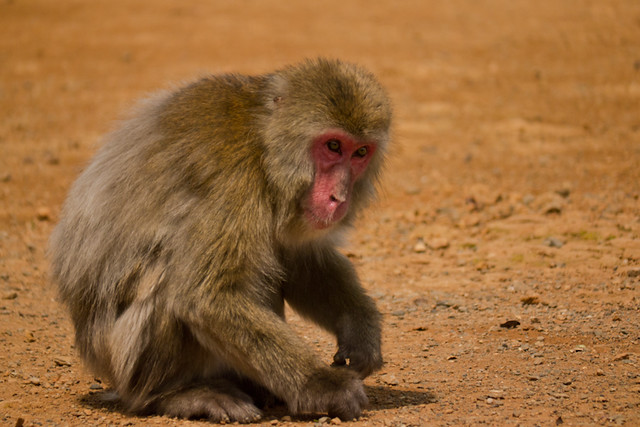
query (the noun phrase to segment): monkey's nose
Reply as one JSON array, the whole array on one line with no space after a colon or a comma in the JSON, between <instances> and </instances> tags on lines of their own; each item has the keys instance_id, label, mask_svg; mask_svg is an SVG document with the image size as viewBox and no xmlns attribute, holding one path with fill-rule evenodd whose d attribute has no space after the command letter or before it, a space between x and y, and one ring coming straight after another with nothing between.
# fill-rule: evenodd
<instances>
[{"instance_id":1,"label":"monkey's nose","mask_svg":"<svg viewBox=\"0 0 640 427\"><path fill-rule=\"evenodd\" d=\"M331 195L330 197L330 201L338 204L342 203L346 201L346 197L343 195Z\"/></svg>"}]
</instances>

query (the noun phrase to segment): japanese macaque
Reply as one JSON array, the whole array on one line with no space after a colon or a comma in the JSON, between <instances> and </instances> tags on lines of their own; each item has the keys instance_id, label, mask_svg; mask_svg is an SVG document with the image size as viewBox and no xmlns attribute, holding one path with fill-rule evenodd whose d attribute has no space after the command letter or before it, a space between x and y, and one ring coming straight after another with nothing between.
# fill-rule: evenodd
<instances>
[{"instance_id":1,"label":"japanese macaque","mask_svg":"<svg viewBox=\"0 0 640 427\"><path fill-rule=\"evenodd\" d=\"M351 262L334 247L357 214L371 200L388 145L391 110L389 99L373 75L359 67L335 60L315 59L262 76L215 75L145 101L116 129L73 185L51 240L52 276L75 324L77 349L90 367L111 384L128 412L225 421L252 422L261 417L260 403L266 396L284 402L292 413L325 413L347 420L359 417L367 400L361 380L382 366L380 316L372 299L365 294ZM284 321L284 302L337 337L337 351L332 366L324 363Z\"/></svg>"}]
</instances>

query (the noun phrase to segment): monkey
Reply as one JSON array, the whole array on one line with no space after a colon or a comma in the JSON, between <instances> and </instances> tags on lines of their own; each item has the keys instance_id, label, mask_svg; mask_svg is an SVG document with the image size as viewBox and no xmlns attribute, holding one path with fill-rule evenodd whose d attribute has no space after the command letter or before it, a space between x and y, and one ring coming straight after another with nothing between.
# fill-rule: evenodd
<instances>
[{"instance_id":1,"label":"monkey","mask_svg":"<svg viewBox=\"0 0 640 427\"><path fill-rule=\"evenodd\" d=\"M263 402L273 398L286 405L291 414L326 414L345 420L358 419L368 401L362 380L382 366L381 316L372 298L367 295L351 262L338 249L358 214L374 199L390 138L392 102L374 75L357 64L317 57L262 75L224 74L206 76L177 89L164 91L141 102L110 134L71 187L50 240L51 277L75 327L75 345L86 364L115 390L125 412L224 422L252 423L262 417ZM285 321L284 303L337 338L337 351L331 365L322 362Z\"/></svg>"}]
</instances>

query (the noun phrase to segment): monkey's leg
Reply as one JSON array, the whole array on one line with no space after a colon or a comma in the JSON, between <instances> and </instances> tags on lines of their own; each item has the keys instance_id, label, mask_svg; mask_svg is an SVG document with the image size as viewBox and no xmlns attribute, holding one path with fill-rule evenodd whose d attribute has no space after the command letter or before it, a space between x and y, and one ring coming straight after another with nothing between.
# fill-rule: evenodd
<instances>
[{"instance_id":1,"label":"monkey's leg","mask_svg":"<svg viewBox=\"0 0 640 427\"><path fill-rule=\"evenodd\" d=\"M205 418L217 422L236 421L244 423L259 420L262 414L249 395L241 391L238 377L225 374L227 368L217 355L208 351L199 344L184 324L173 318L153 298L133 303L117 320L110 334L110 348L113 370L112 380L123 402L130 411L138 413L155 413L184 418Z\"/></svg>"},{"instance_id":2,"label":"monkey's leg","mask_svg":"<svg viewBox=\"0 0 640 427\"><path fill-rule=\"evenodd\" d=\"M246 423L258 421L262 416L262 412L254 405L250 396L242 392L232 382L221 379L211 381L206 385L196 386L163 394L157 397L155 407L156 412L170 416L189 419L204 418L214 422L235 422Z\"/></svg>"},{"instance_id":3,"label":"monkey's leg","mask_svg":"<svg viewBox=\"0 0 640 427\"><path fill-rule=\"evenodd\" d=\"M299 251L289 254L286 264L290 266L284 289L285 298L293 308L337 336L338 344L338 351L334 357L334 365L344 365L349 358L349 367L357 372L363 379L382 366L380 315L373 300L365 294L353 266L347 258L330 247L313 251Z\"/></svg>"}]
</instances>

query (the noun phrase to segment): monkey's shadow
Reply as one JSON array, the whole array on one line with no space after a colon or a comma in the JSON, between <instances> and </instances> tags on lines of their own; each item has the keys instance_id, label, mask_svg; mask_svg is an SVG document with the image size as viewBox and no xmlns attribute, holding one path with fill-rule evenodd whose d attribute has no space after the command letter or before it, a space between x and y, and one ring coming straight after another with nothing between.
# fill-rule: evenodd
<instances>
[{"instance_id":1,"label":"monkey's shadow","mask_svg":"<svg viewBox=\"0 0 640 427\"><path fill-rule=\"evenodd\" d=\"M375 386L365 386L369 402L367 409L371 411L390 409L434 403L438 401L436 395L427 391L420 391L401 389L391 387Z\"/></svg>"},{"instance_id":2,"label":"monkey's shadow","mask_svg":"<svg viewBox=\"0 0 640 427\"><path fill-rule=\"evenodd\" d=\"M376 411L390 409L434 403L438 400L434 393L423 391L418 391L379 386L365 386L367 394L369 398L369 403L366 408L370 415L374 415ZM114 392L110 390L104 390L102 391L90 392L80 396L79 400L82 405L95 409L105 409L110 412L127 413L123 406L114 396ZM263 410L264 414L263 420L267 420L271 418L279 418L288 414L286 407L282 404L267 408ZM316 413L315 414L301 415L292 418L299 421L310 421L319 417Z\"/></svg>"},{"instance_id":3,"label":"monkey's shadow","mask_svg":"<svg viewBox=\"0 0 640 427\"><path fill-rule=\"evenodd\" d=\"M378 386L365 386L369 400L369 404L366 409L370 412L374 413L379 410L401 408L407 406L415 406L438 402L437 397L433 393L426 391L404 390L395 388ZM82 405L95 409L105 409L110 412L126 413L124 407L114 396L114 392L110 390L103 390L83 394L79 399ZM263 420L271 418L279 418L288 414L286 407L282 404L264 409L264 416ZM319 417L316 414L294 416L294 420L303 421L310 421Z\"/></svg>"}]
</instances>

